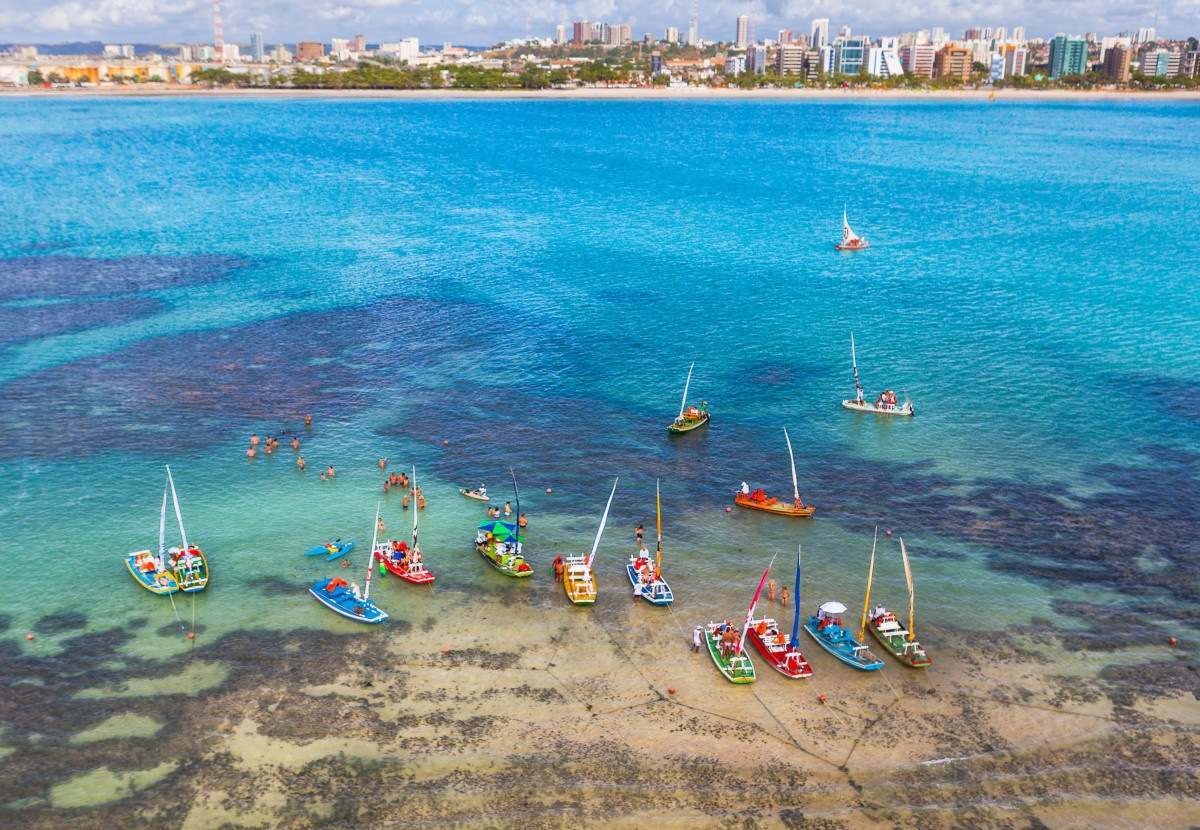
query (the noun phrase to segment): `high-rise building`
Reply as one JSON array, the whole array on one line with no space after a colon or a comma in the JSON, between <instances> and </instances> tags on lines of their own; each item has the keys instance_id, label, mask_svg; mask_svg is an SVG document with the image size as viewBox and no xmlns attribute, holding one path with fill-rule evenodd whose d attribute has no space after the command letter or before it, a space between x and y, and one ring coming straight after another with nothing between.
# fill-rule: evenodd
<instances>
[{"instance_id":1,"label":"high-rise building","mask_svg":"<svg viewBox=\"0 0 1200 830\"><path fill-rule=\"evenodd\" d=\"M1004 55L1000 53L996 53L991 56L989 64L989 81L993 83L1001 81L1005 78L1006 64Z\"/></svg>"},{"instance_id":2,"label":"high-rise building","mask_svg":"<svg viewBox=\"0 0 1200 830\"><path fill-rule=\"evenodd\" d=\"M736 77L746 70L746 60L744 55L730 55L726 57L724 67L726 76Z\"/></svg>"},{"instance_id":3,"label":"high-rise building","mask_svg":"<svg viewBox=\"0 0 1200 830\"><path fill-rule=\"evenodd\" d=\"M350 43L349 39L341 38L331 38L330 45L330 56L337 60L348 60L350 55Z\"/></svg>"},{"instance_id":4,"label":"high-rise building","mask_svg":"<svg viewBox=\"0 0 1200 830\"><path fill-rule=\"evenodd\" d=\"M978 27L973 27L965 29L963 39L968 41L982 39L983 37L982 30Z\"/></svg>"},{"instance_id":5,"label":"high-rise building","mask_svg":"<svg viewBox=\"0 0 1200 830\"><path fill-rule=\"evenodd\" d=\"M1186 77L1200 77L1200 50L1192 50L1184 54L1181 64L1181 69L1180 74Z\"/></svg>"},{"instance_id":6,"label":"high-rise building","mask_svg":"<svg viewBox=\"0 0 1200 830\"><path fill-rule=\"evenodd\" d=\"M775 68L778 75L796 75L803 74L806 50L803 46L786 43L781 43L776 52Z\"/></svg>"},{"instance_id":7,"label":"high-rise building","mask_svg":"<svg viewBox=\"0 0 1200 830\"><path fill-rule=\"evenodd\" d=\"M240 47L236 44L224 43L221 48L221 58L226 61L235 62L240 60Z\"/></svg>"},{"instance_id":8,"label":"high-rise building","mask_svg":"<svg viewBox=\"0 0 1200 830\"><path fill-rule=\"evenodd\" d=\"M904 47L899 51L904 71L917 77L933 78L934 57L937 49L930 43L919 43Z\"/></svg>"},{"instance_id":9,"label":"high-rise building","mask_svg":"<svg viewBox=\"0 0 1200 830\"><path fill-rule=\"evenodd\" d=\"M651 75L659 75L662 71L662 56L660 52L655 51L651 54L650 61L650 67Z\"/></svg>"},{"instance_id":10,"label":"high-rise building","mask_svg":"<svg viewBox=\"0 0 1200 830\"><path fill-rule=\"evenodd\" d=\"M555 44L560 46L566 44L566 28L564 24L558 24L555 29Z\"/></svg>"},{"instance_id":11,"label":"high-rise building","mask_svg":"<svg viewBox=\"0 0 1200 830\"><path fill-rule=\"evenodd\" d=\"M1023 43L1026 41L1025 32L1025 28L1022 26L1013 27L1012 36L1012 41L1019 43Z\"/></svg>"},{"instance_id":12,"label":"high-rise building","mask_svg":"<svg viewBox=\"0 0 1200 830\"><path fill-rule=\"evenodd\" d=\"M814 48L819 49L828 45L829 39L829 18L821 18L812 20L809 44Z\"/></svg>"},{"instance_id":13,"label":"high-rise building","mask_svg":"<svg viewBox=\"0 0 1200 830\"><path fill-rule=\"evenodd\" d=\"M945 45L934 54L933 77L938 78L957 78L963 82L969 82L972 68L972 51L966 47L951 43Z\"/></svg>"},{"instance_id":14,"label":"high-rise building","mask_svg":"<svg viewBox=\"0 0 1200 830\"><path fill-rule=\"evenodd\" d=\"M290 62L292 59L292 55L283 44L277 44L275 48L272 50L271 59L276 62L281 64Z\"/></svg>"},{"instance_id":15,"label":"high-rise building","mask_svg":"<svg viewBox=\"0 0 1200 830\"><path fill-rule=\"evenodd\" d=\"M1158 41L1155 27L1143 27L1138 29L1133 39L1134 44L1144 44Z\"/></svg>"},{"instance_id":16,"label":"high-rise building","mask_svg":"<svg viewBox=\"0 0 1200 830\"><path fill-rule=\"evenodd\" d=\"M616 40L618 46L627 46L632 44L632 28L630 24L620 24L617 28L618 32Z\"/></svg>"},{"instance_id":17,"label":"high-rise building","mask_svg":"<svg viewBox=\"0 0 1200 830\"><path fill-rule=\"evenodd\" d=\"M872 77L886 78L901 76L904 72L897 50L892 46L870 47L868 52L867 71Z\"/></svg>"},{"instance_id":18,"label":"high-rise building","mask_svg":"<svg viewBox=\"0 0 1200 830\"><path fill-rule=\"evenodd\" d=\"M1006 27L1000 26L995 28L992 34L992 40L999 42L1004 42L1007 37L1007 31Z\"/></svg>"},{"instance_id":19,"label":"high-rise building","mask_svg":"<svg viewBox=\"0 0 1200 830\"><path fill-rule=\"evenodd\" d=\"M1005 77L1010 78L1024 76L1027 57L1027 49L1023 46L1013 45L1009 45L1004 49L1005 69Z\"/></svg>"},{"instance_id":20,"label":"high-rise building","mask_svg":"<svg viewBox=\"0 0 1200 830\"><path fill-rule=\"evenodd\" d=\"M777 42L780 44L791 43L791 30L787 29L780 29L777 33Z\"/></svg>"},{"instance_id":21,"label":"high-rise building","mask_svg":"<svg viewBox=\"0 0 1200 830\"><path fill-rule=\"evenodd\" d=\"M736 20L736 31L734 45L738 48L745 48L749 43L749 17L746 15L739 15Z\"/></svg>"},{"instance_id":22,"label":"high-rise building","mask_svg":"<svg viewBox=\"0 0 1200 830\"><path fill-rule=\"evenodd\" d=\"M838 38L843 39L849 38L851 35L851 27L848 25L844 25L838 29Z\"/></svg>"},{"instance_id":23,"label":"high-rise building","mask_svg":"<svg viewBox=\"0 0 1200 830\"><path fill-rule=\"evenodd\" d=\"M679 40L679 31L677 27L669 26L665 28L664 41L671 44L678 44Z\"/></svg>"},{"instance_id":24,"label":"high-rise building","mask_svg":"<svg viewBox=\"0 0 1200 830\"><path fill-rule=\"evenodd\" d=\"M946 31L943 27L935 27L931 29L930 38L930 42L934 45L938 47L942 46L948 39Z\"/></svg>"},{"instance_id":25,"label":"high-rise building","mask_svg":"<svg viewBox=\"0 0 1200 830\"><path fill-rule=\"evenodd\" d=\"M265 56L264 51L263 38L262 34L258 32L253 32L250 37L251 52L253 60L260 63L264 61Z\"/></svg>"},{"instance_id":26,"label":"high-rise building","mask_svg":"<svg viewBox=\"0 0 1200 830\"><path fill-rule=\"evenodd\" d=\"M1146 76L1169 77L1180 74L1183 56L1181 52L1160 48L1150 48L1143 52L1141 58L1141 73Z\"/></svg>"},{"instance_id":27,"label":"high-rise building","mask_svg":"<svg viewBox=\"0 0 1200 830\"><path fill-rule=\"evenodd\" d=\"M413 62L420 54L419 38L409 37L396 42L379 43L379 52L388 56L399 62Z\"/></svg>"},{"instance_id":28,"label":"high-rise building","mask_svg":"<svg viewBox=\"0 0 1200 830\"><path fill-rule=\"evenodd\" d=\"M1103 73L1106 78L1114 83L1121 84L1129 83L1130 75L1130 66L1132 50L1128 46L1119 43L1111 46L1106 50L1103 60Z\"/></svg>"},{"instance_id":29,"label":"high-rise building","mask_svg":"<svg viewBox=\"0 0 1200 830\"><path fill-rule=\"evenodd\" d=\"M366 52L366 45L365 36L362 34L356 34L353 39L353 51L359 53Z\"/></svg>"},{"instance_id":30,"label":"high-rise building","mask_svg":"<svg viewBox=\"0 0 1200 830\"><path fill-rule=\"evenodd\" d=\"M320 42L297 42L295 55L297 61L306 61L317 60L325 55L325 51L324 44Z\"/></svg>"},{"instance_id":31,"label":"high-rise building","mask_svg":"<svg viewBox=\"0 0 1200 830\"><path fill-rule=\"evenodd\" d=\"M585 44L591 40L591 26L587 20L573 22L572 26L573 32L571 44L576 46L580 46Z\"/></svg>"},{"instance_id":32,"label":"high-rise building","mask_svg":"<svg viewBox=\"0 0 1200 830\"><path fill-rule=\"evenodd\" d=\"M746 71L755 74L766 74L767 68L767 50L765 45L759 44L752 44L747 47L745 58L746 58Z\"/></svg>"},{"instance_id":33,"label":"high-rise building","mask_svg":"<svg viewBox=\"0 0 1200 830\"><path fill-rule=\"evenodd\" d=\"M1070 37L1060 33L1051 40L1049 54L1049 64L1050 78L1055 79L1067 76L1073 76L1085 74L1087 67L1087 42L1080 37Z\"/></svg>"},{"instance_id":34,"label":"high-rise building","mask_svg":"<svg viewBox=\"0 0 1200 830\"><path fill-rule=\"evenodd\" d=\"M694 17L690 20L687 33L686 44L689 46L700 46L700 41L698 25L698 19Z\"/></svg>"},{"instance_id":35,"label":"high-rise building","mask_svg":"<svg viewBox=\"0 0 1200 830\"><path fill-rule=\"evenodd\" d=\"M838 74L851 76L860 74L865 64L870 43L867 37L839 37L834 44L834 71Z\"/></svg>"}]
</instances>

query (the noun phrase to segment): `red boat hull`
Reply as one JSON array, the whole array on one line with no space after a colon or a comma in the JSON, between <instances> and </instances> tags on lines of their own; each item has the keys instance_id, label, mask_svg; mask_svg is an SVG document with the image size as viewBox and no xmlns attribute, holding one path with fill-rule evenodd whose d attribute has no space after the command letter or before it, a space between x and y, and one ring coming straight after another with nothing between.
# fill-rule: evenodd
<instances>
[{"instance_id":1,"label":"red boat hull","mask_svg":"<svg viewBox=\"0 0 1200 830\"><path fill-rule=\"evenodd\" d=\"M407 569L401 571L398 565L376 552L375 558L380 561L388 572L409 583L418 585L427 584L434 582L436 577L427 569L418 574L410 574Z\"/></svg>"},{"instance_id":2,"label":"red boat hull","mask_svg":"<svg viewBox=\"0 0 1200 830\"><path fill-rule=\"evenodd\" d=\"M785 677L800 679L810 677L813 673L812 668L798 649L773 650L765 644L753 626L748 632L748 638L761 657L770 665Z\"/></svg>"}]
</instances>

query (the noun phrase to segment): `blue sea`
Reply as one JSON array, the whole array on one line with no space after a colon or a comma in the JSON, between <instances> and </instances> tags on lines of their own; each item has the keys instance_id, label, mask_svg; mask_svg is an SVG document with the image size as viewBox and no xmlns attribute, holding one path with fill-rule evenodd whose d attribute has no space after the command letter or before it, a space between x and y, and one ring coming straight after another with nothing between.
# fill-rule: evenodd
<instances>
[{"instance_id":1,"label":"blue sea","mask_svg":"<svg viewBox=\"0 0 1200 830\"><path fill-rule=\"evenodd\" d=\"M320 609L304 592L311 579L342 570L300 554L330 536L358 537L358 579L377 504L389 528L405 534L411 520L375 462L415 472L429 502L421 518L422 550L439 579L431 592L377 582L374 596L395 618L419 617L464 597L570 610L548 574L552 557L589 548L614 479L620 480L598 559L602 602L625 602L623 568L638 522L653 527L655 482L662 484L665 564L682 625L742 612L766 563L788 582L798 544L804 551L804 609L833 598L858 611L875 527L880 529L875 596L904 602L897 536L912 555L922 639L936 651L938 631L1067 630L1099 648L1162 642L1196 622L1200 528L1200 106L1160 100L1054 102L896 101L803 102L4 98L0 104L0 613L11 653L63 661L77 637L126 627L118 654L150 660L198 647L179 635L194 610L189 598L172 605L135 587L121 563L126 552L155 545L165 463L172 466L189 535L207 551L215 576L195 605L199 644L240 629L282 632L305 628L376 637ZM489 570L469 545L483 509L456 492L485 482L498 501L512 498L511 467L530 523L526 551L540 573L522 585ZM818 509L809 522L726 510L741 480L790 497L785 427L795 448L800 494ZM892 420L843 412L838 401L851 396L850 333L868 396L890 387L915 401L916 418ZM691 399L708 401L713 423L687 436L667 437L692 362ZM249 435L299 434L309 469L298 473L287 440L273 456L245 458ZM843 207L870 250L837 254Z\"/></svg>"}]
</instances>

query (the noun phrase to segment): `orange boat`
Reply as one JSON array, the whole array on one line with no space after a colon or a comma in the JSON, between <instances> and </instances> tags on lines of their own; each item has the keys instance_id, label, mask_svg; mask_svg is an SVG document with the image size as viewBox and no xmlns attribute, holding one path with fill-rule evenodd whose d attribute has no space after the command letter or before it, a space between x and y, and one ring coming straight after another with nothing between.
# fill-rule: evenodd
<instances>
[{"instance_id":1,"label":"orange boat","mask_svg":"<svg viewBox=\"0 0 1200 830\"><path fill-rule=\"evenodd\" d=\"M790 459L794 493L793 500L789 503L767 495L761 487L752 492L744 481L742 487L735 495L734 501L737 506L782 515L796 517L813 517L816 507L804 503L799 494L793 451L786 428L784 430Z\"/></svg>"}]
</instances>

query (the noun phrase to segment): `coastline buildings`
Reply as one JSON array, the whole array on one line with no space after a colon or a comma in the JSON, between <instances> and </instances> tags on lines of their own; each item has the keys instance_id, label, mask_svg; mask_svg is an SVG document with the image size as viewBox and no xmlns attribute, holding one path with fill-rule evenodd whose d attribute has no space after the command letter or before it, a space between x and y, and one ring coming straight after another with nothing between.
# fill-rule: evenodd
<instances>
[{"instance_id":1,"label":"coastline buildings","mask_svg":"<svg viewBox=\"0 0 1200 830\"><path fill-rule=\"evenodd\" d=\"M736 31L734 45L736 48L743 49L747 47L749 43L749 17L746 15L739 15L736 20Z\"/></svg>"},{"instance_id":2,"label":"coastline buildings","mask_svg":"<svg viewBox=\"0 0 1200 830\"><path fill-rule=\"evenodd\" d=\"M303 41L296 44L296 60L301 61L311 61L318 60L324 57L325 53L324 43L312 41Z\"/></svg>"},{"instance_id":3,"label":"coastline buildings","mask_svg":"<svg viewBox=\"0 0 1200 830\"><path fill-rule=\"evenodd\" d=\"M900 55L904 71L917 77L932 78L934 70L934 60L937 49L932 43L923 43L901 47Z\"/></svg>"},{"instance_id":4,"label":"coastline buildings","mask_svg":"<svg viewBox=\"0 0 1200 830\"><path fill-rule=\"evenodd\" d=\"M829 23L829 18L819 18L812 21L809 43L813 48L820 49L828 45Z\"/></svg>"},{"instance_id":5,"label":"coastline buildings","mask_svg":"<svg viewBox=\"0 0 1200 830\"><path fill-rule=\"evenodd\" d=\"M1107 79L1115 83L1123 84L1128 82L1130 78L1131 49L1127 45L1118 43L1108 48L1103 59L1103 73Z\"/></svg>"},{"instance_id":6,"label":"coastline buildings","mask_svg":"<svg viewBox=\"0 0 1200 830\"><path fill-rule=\"evenodd\" d=\"M1051 79L1057 79L1066 76L1083 75L1087 69L1088 46L1085 39L1078 37L1069 37L1060 33L1055 36L1050 43L1049 60L1049 74Z\"/></svg>"},{"instance_id":7,"label":"coastline buildings","mask_svg":"<svg viewBox=\"0 0 1200 830\"><path fill-rule=\"evenodd\" d=\"M946 45L934 55L933 77L938 78L957 78L965 83L970 80L972 65L972 54L970 49L950 43Z\"/></svg>"}]
</instances>

